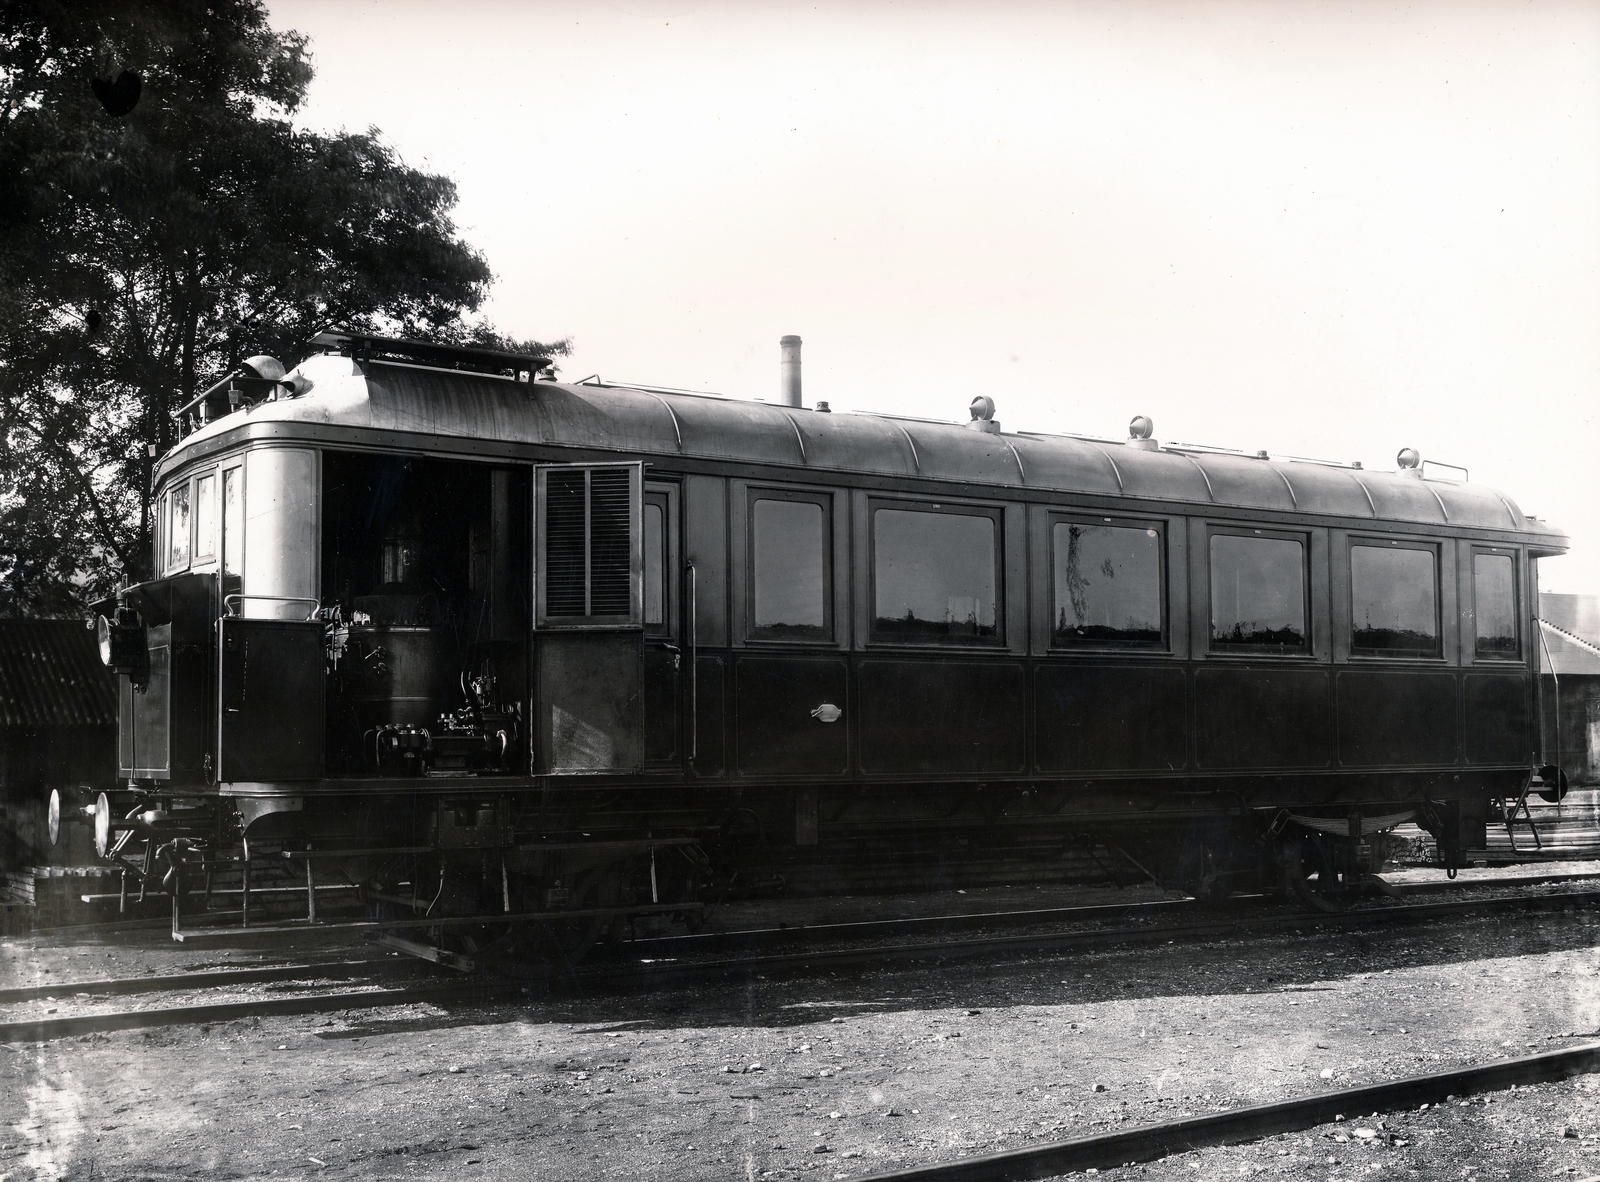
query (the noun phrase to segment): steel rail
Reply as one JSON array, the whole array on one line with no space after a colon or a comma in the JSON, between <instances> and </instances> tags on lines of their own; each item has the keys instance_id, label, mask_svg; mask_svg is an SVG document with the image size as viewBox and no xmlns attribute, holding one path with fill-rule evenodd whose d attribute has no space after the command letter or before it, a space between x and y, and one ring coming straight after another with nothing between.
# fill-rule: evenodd
<instances>
[{"instance_id":1,"label":"steel rail","mask_svg":"<svg viewBox=\"0 0 1600 1182\"><path fill-rule=\"evenodd\" d=\"M357 992L303 994L297 996L55 1017L0 1023L0 1043L35 1042L120 1030L162 1026L199 1025L270 1016L292 1016L341 1010L388 1007L435 1000L447 996L484 1001L520 989L514 983L455 982L392 989L379 989Z\"/></svg>"},{"instance_id":2,"label":"steel rail","mask_svg":"<svg viewBox=\"0 0 1600 1182\"><path fill-rule=\"evenodd\" d=\"M1600 1070L1600 1043L1587 1043L1577 1047L1273 1103L1139 1127L1108 1134L1060 1141L1026 1148L866 1175L861 1182L1015 1182L1052 1177L1072 1171L1109 1168L1155 1160L1201 1147L1240 1143L1321 1126L1348 1114L1392 1111L1437 1103L1447 1098L1560 1080Z\"/></svg>"},{"instance_id":3,"label":"steel rail","mask_svg":"<svg viewBox=\"0 0 1600 1182\"><path fill-rule=\"evenodd\" d=\"M590 963L562 978L552 969L545 982L581 987L654 987L788 970L805 971L957 960L977 955L1020 954L1198 940L1288 928L1351 927L1431 920L1503 910L1552 911L1600 904L1600 891L1411 905L1324 916L1300 913L1205 924L1132 929L1110 928L925 943L811 950L720 960L614 960ZM201 1024L272 1015L290 1015L407 1004L447 997L478 1001L518 993L534 982L466 980L411 987L339 993L314 993L293 997L24 1020L0 1024L0 1042L39 1041L96 1032L152 1026ZM65 982L55 988L60 995L71 991Z\"/></svg>"},{"instance_id":4,"label":"steel rail","mask_svg":"<svg viewBox=\"0 0 1600 1182\"><path fill-rule=\"evenodd\" d=\"M864 920L651 937L630 940L623 946L630 952L666 953L765 942L869 937L920 931L957 930L995 926L1023 926L1036 923L1082 922L1121 920L1199 910L1215 915L1223 905L1233 909L1270 902L1265 895L1241 894L1229 898L1225 904L1205 903L1193 898L991 912L962 912L953 914ZM1398 884L1401 896L1453 893L1465 890L1523 887L1560 882L1600 881L1600 874L1550 874L1484 881L1470 880ZM1325 917L1320 913L1296 910L1293 917L1312 923ZM1382 906L1345 914L1391 913L1393 908Z\"/></svg>"},{"instance_id":5,"label":"steel rail","mask_svg":"<svg viewBox=\"0 0 1600 1182\"><path fill-rule=\"evenodd\" d=\"M799 950L764 956L712 961L648 960L607 964L603 969L591 961L579 979L619 981L637 976L659 985L664 977L682 979L764 971L883 966L898 963L923 961L944 962L980 955L1013 954L1210 939L1289 929L1354 928L1429 921L1476 913L1504 911L1559 911L1600 904L1600 890L1545 895L1414 904L1326 915L1303 913L1219 920L1211 923L1133 929L1121 927L856 948Z\"/></svg>"},{"instance_id":6,"label":"steel rail","mask_svg":"<svg viewBox=\"0 0 1600 1182\"><path fill-rule=\"evenodd\" d=\"M363 971L395 965L395 961L386 958L302 963L295 964L157 974L145 977L74 981L28 986L0 988L0 1004L51 998L70 998L80 995L125 995L194 989L223 985L258 983L314 977L354 977Z\"/></svg>"}]
</instances>

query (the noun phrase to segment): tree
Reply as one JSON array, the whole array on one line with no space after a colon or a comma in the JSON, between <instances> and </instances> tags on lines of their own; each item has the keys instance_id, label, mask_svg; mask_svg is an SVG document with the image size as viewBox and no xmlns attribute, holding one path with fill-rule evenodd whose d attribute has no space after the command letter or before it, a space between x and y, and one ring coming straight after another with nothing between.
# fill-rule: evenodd
<instances>
[{"instance_id":1,"label":"tree","mask_svg":"<svg viewBox=\"0 0 1600 1182\"><path fill-rule=\"evenodd\" d=\"M260 0L7 0L0 32L0 614L67 614L126 581L147 577L151 523L147 487L154 458L178 440L177 409L247 356L265 352L293 364L305 342L323 326L495 345L551 356L566 354L566 343L516 342L465 316L479 309L493 277L484 258L460 239L450 218L457 194L449 179L407 167L376 131L320 136L291 124L312 76L303 35L271 30Z\"/></svg>"}]
</instances>

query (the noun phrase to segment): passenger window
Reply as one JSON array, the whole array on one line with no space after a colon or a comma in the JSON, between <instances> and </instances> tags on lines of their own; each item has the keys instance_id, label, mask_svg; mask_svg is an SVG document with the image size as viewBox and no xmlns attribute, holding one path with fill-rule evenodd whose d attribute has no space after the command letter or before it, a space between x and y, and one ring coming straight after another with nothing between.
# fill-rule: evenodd
<instances>
[{"instance_id":1,"label":"passenger window","mask_svg":"<svg viewBox=\"0 0 1600 1182\"><path fill-rule=\"evenodd\" d=\"M1222 651L1235 650L1282 653L1307 652L1305 548L1301 540L1280 537L1218 533L1211 536L1211 648Z\"/></svg>"},{"instance_id":2,"label":"passenger window","mask_svg":"<svg viewBox=\"0 0 1600 1182\"><path fill-rule=\"evenodd\" d=\"M1054 644L1061 646L1159 647L1163 640L1163 590L1160 530L1156 528L1060 521L1053 525Z\"/></svg>"},{"instance_id":3,"label":"passenger window","mask_svg":"<svg viewBox=\"0 0 1600 1182\"><path fill-rule=\"evenodd\" d=\"M188 483L184 482L173 488L168 495L168 550L166 568L169 573L186 569L189 563L190 549L190 491Z\"/></svg>"},{"instance_id":4,"label":"passenger window","mask_svg":"<svg viewBox=\"0 0 1600 1182\"><path fill-rule=\"evenodd\" d=\"M666 551L663 506L649 493L643 507L644 541L644 622L647 627L660 629L665 623Z\"/></svg>"},{"instance_id":5,"label":"passenger window","mask_svg":"<svg viewBox=\"0 0 1600 1182\"><path fill-rule=\"evenodd\" d=\"M215 554L216 505L215 500L215 476L208 474L198 478L195 483L195 502L194 506L195 528L194 557L197 562L214 558Z\"/></svg>"},{"instance_id":6,"label":"passenger window","mask_svg":"<svg viewBox=\"0 0 1600 1182\"><path fill-rule=\"evenodd\" d=\"M752 494L750 517L750 604L751 634L756 639L831 639L830 542L827 496L764 493Z\"/></svg>"},{"instance_id":7,"label":"passenger window","mask_svg":"<svg viewBox=\"0 0 1600 1182\"><path fill-rule=\"evenodd\" d=\"M1373 543L1353 543L1350 550L1352 621L1351 646L1354 653L1395 656L1438 656L1440 652L1437 558L1434 550Z\"/></svg>"},{"instance_id":8,"label":"passenger window","mask_svg":"<svg viewBox=\"0 0 1600 1182\"><path fill-rule=\"evenodd\" d=\"M222 475L222 571L225 576L242 576L243 564L244 526L244 513L240 467L225 469Z\"/></svg>"},{"instance_id":9,"label":"passenger window","mask_svg":"<svg viewBox=\"0 0 1600 1182\"><path fill-rule=\"evenodd\" d=\"M1478 657L1516 659L1520 654L1515 578L1515 564L1512 555L1491 553L1473 553L1475 638L1475 652Z\"/></svg>"},{"instance_id":10,"label":"passenger window","mask_svg":"<svg viewBox=\"0 0 1600 1182\"><path fill-rule=\"evenodd\" d=\"M998 613L999 512L933 508L919 510L879 507L873 512L874 640L956 643L991 643L1001 637Z\"/></svg>"}]
</instances>

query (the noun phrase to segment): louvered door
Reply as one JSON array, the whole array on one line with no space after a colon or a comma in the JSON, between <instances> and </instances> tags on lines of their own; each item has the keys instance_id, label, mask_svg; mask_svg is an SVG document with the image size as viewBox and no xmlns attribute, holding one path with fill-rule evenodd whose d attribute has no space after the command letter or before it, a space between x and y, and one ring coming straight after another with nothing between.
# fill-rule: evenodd
<instances>
[{"instance_id":1,"label":"louvered door","mask_svg":"<svg viewBox=\"0 0 1600 1182\"><path fill-rule=\"evenodd\" d=\"M559 775L636 772L644 764L644 637L642 531L642 465L634 464L541 465L535 469L537 718L535 771Z\"/></svg>"}]
</instances>

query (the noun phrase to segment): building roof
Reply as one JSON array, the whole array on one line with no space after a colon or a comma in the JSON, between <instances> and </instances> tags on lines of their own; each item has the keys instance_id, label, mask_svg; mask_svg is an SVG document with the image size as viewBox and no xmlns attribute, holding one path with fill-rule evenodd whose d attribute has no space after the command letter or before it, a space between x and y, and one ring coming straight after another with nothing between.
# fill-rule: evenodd
<instances>
[{"instance_id":1,"label":"building roof","mask_svg":"<svg viewBox=\"0 0 1600 1182\"><path fill-rule=\"evenodd\" d=\"M116 690L114 676L100 661L94 632L87 630L81 620L0 619L0 728L27 728L116 725Z\"/></svg>"},{"instance_id":2,"label":"building roof","mask_svg":"<svg viewBox=\"0 0 1600 1182\"><path fill-rule=\"evenodd\" d=\"M938 481L965 486L1009 487L1143 501L1485 529L1536 537L1549 553L1567 548L1561 531L1524 515L1512 500L1482 485L1422 479L1418 476L1169 445L1155 450L1072 436L979 432L956 423L790 407L769 403L617 386L518 381L486 375L324 355L307 359L295 372L309 381L309 391L223 416L188 437L160 462L161 475L194 458L251 440L359 441L370 444L376 431L401 448L437 447L469 454L515 454L521 446L564 447L586 452L676 457Z\"/></svg>"},{"instance_id":3,"label":"building roof","mask_svg":"<svg viewBox=\"0 0 1600 1182\"><path fill-rule=\"evenodd\" d=\"M1540 622L1548 657L1548 665L1557 676L1600 676L1600 596L1541 592L1539 598Z\"/></svg>"}]
</instances>

